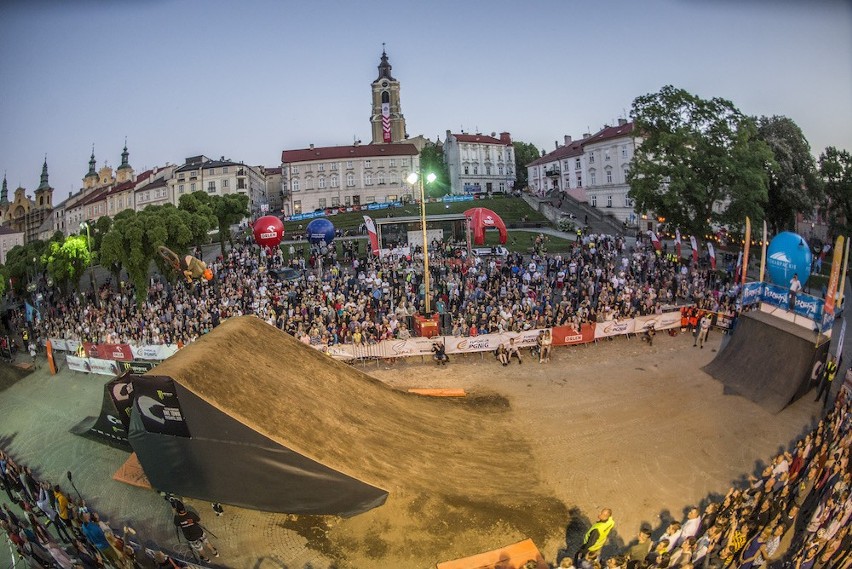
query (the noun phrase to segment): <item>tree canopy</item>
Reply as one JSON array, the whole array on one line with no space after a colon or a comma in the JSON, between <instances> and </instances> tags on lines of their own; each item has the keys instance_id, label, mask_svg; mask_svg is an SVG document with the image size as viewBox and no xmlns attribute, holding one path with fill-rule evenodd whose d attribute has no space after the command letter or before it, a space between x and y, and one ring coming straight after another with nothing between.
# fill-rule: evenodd
<instances>
[{"instance_id":1,"label":"tree canopy","mask_svg":"<svg viewBox=\"0 0 852 569\"><path fill-rule=\"evenodd\" d=\"M516 174L515 189L520 190L528 186L528 178L527 165L543 155L534 144L514 140L513 144L515 155L515 168Z\"/></svg>"},{"instance_id":2,"label":"tree canopy","mask_svg":"<svg viewBox=\"0 0 852 569\"><path fill-rule=\"evenodd\" d=\"M852 154L846 150L840 150L834 147L829 147L819 156L819 171L823 180L826 196L831 202L828 210L830 225L835 233L844 233L848 235L852 229L852 187Z\"/></svg>"},{"instance_id":3,"label":"tree canopy","mask_svg":"<svg viewBox=\"0 0 852 569\"><path fill-rule=\"evenodd\" d=\"M55 282L67 290L69 286L80 289L80 278L91 262L91 253L86 235L69 236L61 242L57 241L51 241L41 259L49 275L53 278Z\"/></svg>"},{"instance_id":4,"label":"tree canopy","mask_svg":"<svg viewBox=\"0 0 852 569\"><path fill-rule=\"evenodd\" d=\"M215 223L212 227L217 227L219 231L222 257L226 256L225 239L233 245L230 226L243 220L249 213L248 205L249 201L248 196L244 194L226 194L222 196L212 196L203 191L197 191L180 197L179 205L180 209L205 215L212 214Z\"/></svg>"},{"instance_id":5,"label":"tree canopy","mask_svg":"<svg viewBox=\"0 0 852 569\"><path fill-rule=\"evenodd\" d=\"M768 200L764 210L767 221L775 233L788 229L794 229L796 212L812 211L824 201L824 192L817 174L817 167L808 142L800 128L792 119L781 116L763 117L757 120L758 138L767 144L773 154L774 161L766 165L768 182Z\"/></svg>"},{"instance_id":6,"label":"tree canopy","mask_svg":"<svg viewBox=\"0 0 852 569\"><path fill-rule=\"evenodd\" d=\"M667 223L696 235L708 234L714 225L742 226L747 215L755 222L763 219L763 208L768 196L767 165L773 163L772 153L767 145L757 137L757 126L753 119L744 115L729 101L719 98L705 100L684 90L666 86L658 92L641 96L634 100L631 113L637 136L641 139L628 175L629 197L635 200L637 212L650 212L666 218Z\"/></svg>"}]
</instances>

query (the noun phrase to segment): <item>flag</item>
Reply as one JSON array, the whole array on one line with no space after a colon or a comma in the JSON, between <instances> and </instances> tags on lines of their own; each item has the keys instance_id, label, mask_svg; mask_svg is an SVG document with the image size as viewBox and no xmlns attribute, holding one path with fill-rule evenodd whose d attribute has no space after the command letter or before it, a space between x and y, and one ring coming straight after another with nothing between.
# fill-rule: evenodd
<instances>
[{"instance_id":1,"label":"flag","mask_svg":"<svg viewBox=\"0 0 852 569\"><path fill-rule=\"evenodd\" d=\"M838 236L834 248L834 252L831 271L824 306L824 311L833 314L834 310L841 267L843 263L844 236Z\"/></svg>"},{"instance_id":2,"label":"flag","mask_svg":"<svg viewBox=\"0 0 852 569\"><path fill-rule=\"evenodd\" d=\"M760 270L759 273L759 282L763 282L765 270L767 249L768 240L767 233L767 223L764 219L763 226L762 251Z\"/></svg>"},{"instance_id":3,"label":"flag","mask_svg":"<svg viewBox=\"0 0 852 569\"><path fill-rule=\"evenodd\" d=\"M383 142L388 143L392 141L391 131L390 112L390 103L382 103L381 107L382 119Z\"/></svg>"},{"instance_id":4,"label":"flag","mask_svg":"<svg viewBox=\"0 0 852 569\"><path fill-rule=\"evenodd\" d=\"M657 236L653 231L649 229L648 231L648 235L653 244L654 247L657 251L661 251L662 247L662 245Z\"/></svg>"},{"instance_id":5,"label":"flag","mask_svg":"<svg viewBox=\"0 0 852 569\"><path fill-rule=\"evenodd\" d=\"M379 245L378 238L374 221L368 216L364 215L364 221L368 232L372 255L379 256Z\"/></svg>"},{"instance_id":6,"label":"flag","mask_svg":"<svg viewBox=\"0 0 852 569\"><path fill-rule=\"evenodd\" d=\"M25 301L25 317L27 322L33 322L34 308L29 302Z\"/></svg>"},{"instance_id":7,"label":"flag","mask_svg":"<svg viewBox=\"0 0 852 569\"><path fill-rule=\"evenodd\" d=\"M675 241L676 255L678 259L679 261L681 257L681 235L679 229L676 228L675 235Z\"/></svg>"},{"instance_id":8,"label":"flag","mask_svg":"<svg viewBox=\"0 0 852 569\"><path fill-rule=\"evenodd\" d=\"M692 255L693 263L697 265L699 256L697 242L695 236L690 236L690 242L692 249Z\"/></svg>"},{"instance_id":9,"label":"flag","mask_svg":"<svg viewBox=\"0 0 852 569\"><path fill-rule=\"evenodd\" d=\"M744 250L742 254L742 284L745 284L747 276L748 264L750 247L751 235L751 225L750 218L746 217L745 241L744 246Z\"/></svg>"},{"instance_id":10,"label":"flag","mask_svg":"<svg viewBox=\"0 0 852 569\"><path fill-rule=\"evenodd\" d=\"M837 303L843 306L843 299L845 295L845 287L848 264L849 253L850 245L850 239L846 239L845 244L845 249L843 267L841 273L841 280L839 288L838 293Z\"/></svg>"},{"instance_id":11,"label":"flag","mask_svg":"<svg viewBox=\"0 0 852 569\"><path fill-rule=\"evenodd\" d=\"M735 269L734 279L734 283L738 283L740 280L741 273L743 265L743 251L740 251L738 255L737 261Z\"/></svg>"},{"instance_id":12,"label":"flag","mask_svg":"<svg viewBox=\"0 0 852 569\"><path fill-rule=\"evenodd\" d=\"M715 250L712 243L708 242L707 247L708 245L708 249L710 256L710 261L711 267L714 271L716 268L716 259Z\"/></svg>"}]
</instances>

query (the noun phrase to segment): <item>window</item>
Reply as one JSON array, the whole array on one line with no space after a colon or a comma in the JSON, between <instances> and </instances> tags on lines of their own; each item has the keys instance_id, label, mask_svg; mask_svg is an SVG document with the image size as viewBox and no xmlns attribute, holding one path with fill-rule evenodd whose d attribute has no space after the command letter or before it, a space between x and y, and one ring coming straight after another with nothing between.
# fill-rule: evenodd
<instances>
[{"instance_id":1,"label":"window","mask_svg":"<svg viewBox=\"0 0 852 569\"><path fill-rule=\"evenodd\" d=\"M592 207L597 207L597 196L595 195L591 195L590 198L591 202L590 202Z\"/></svg>"},{"instance_id":2,"label":"window","mask_svg":"<svg viewBox=\"0 0 852 569\"><path fill-rule=\"evenodd\" d=\"M179 193L183 194L184 192L184 184L179 184L178 188L179 192Z\"/></svg>"},{"instance_id":3,"label":"window","mask_svg":"<svg viewBox=\"0 0 852 569\"><path fill-rule=\"evenodd\" d=\"M298 214L302 213L301 201L297 200L293 202L293 206L294 214ZM298 181L294 181L295 184L298 185Z\"/></svg>"},{"instance_id":4,"label":"window","mask_svg":"<svg viewBox=\"0 0 852 569\"><path fill-rule=\"evenodd\" d=\"M190 190L191 192L195 192L196 190L196 185L195 183L191 183L190 186Z\"/></svg>"},{"instance_id":5,"label":"window","mask_svg":"<svg viewBox=\"0 0 852 569\"><path fill-rule=\"evenodd\" d=\"M318 203L318 208L323 209L327 208L326 207L326 199L324 198L319 198Z\"/></svg>"},{"instance_id":6,"label":"window","mask_svg":"<svg viewBox=\"0 0 852 569\"><path fill-rule=\"evenodd\" d=\"M590 171L590 185L592 186L596 185L596 175L595 171Z\"/></svg>"},{"instance_id":7,"label":"window","mask_svg":"<svg viewBox=\"0 0 852 569\"><path fill-rule=\"evenodd\" d=\"M490 165L486 165L486 175L491 175L491 167Z\"/></svg>"},{"instance_id":8,"label":"window","mask_svg":"<svg viewBox=\"0 0 852 569\"><path fill-rule=\"evenodd\" d=\"M384 173L383 172L379 172L377 176L377 184L380 185L384 185L385 183Z\"/></svg>"},{"instance_id":9,"label":"window","mask_svg":"<svg viewBox=\"0 0 852 569\"><path fill-rule=\"evenodd\" d=\"M181 174L178 174L178 181L184 181L185 179L185 177L183 173L179 173Z\"/></svg>"},{"instance_id":10,"label":"window","mask_svg":"<svg viewBox=\"0 0 852 569\"><path fill-rule=\"evenodd\" d=\"M237 183L237 189L246 189L246 182L244 178L238 178Z\"/></svg>"},{"instance_id":11,"label":"window","mask_svg":"<svg viewBox=\"0 0 852 569\"><path fill-rule=\"evenodd\" d=\"M581 168L581 160L580 158L576 158L575 161L575 168L576 170L580 170Z\"/></svg>"},{"instance_id":12,"label":"window","mask_svg":"<svg viewBox=\"0 0 852 569\"><path fill-rule=\"evenodd\" d=\"M191 171L190 174L190 178L196 178L198 176L198 172L196 171Z\"/></svg>"},{"instance_id":13,"label":"window","mask_svg":"<svg viewBox=\"0 0 852 569\"><path fill-rule=\"evenodd\" d=\"M326 187L326 182L325 178L321 176L321 177L318 178L318 188L321 189L325 189Z\"/></svg>"},{"instance_id":14,"label":"window","mask_svg":"<svg viewBox=\"0 0 852 569\"><path fill-rule=\"evenodd\" d=\"M464 173L465 175L469 175L469 168L466 164L464 167Z\"/></svg>"},{"instance_id":15,"label":"window","mask_svg":"<svg viewBox=\"0 0 852 569\"><path fill-rule=\"evenodd\" d=\"M291 166L290 168L291 174L298 174L299 172L299 167L297 166Z\"/></svg>"},{"instance_id":16,"label":"window","mask_svg":"<svg viewBox=\"0 0 852 569\"><path fill-rule=\"evenodd\" d=\"M391 194L387 196L386 201L389 202L393 202L397 201L397 195L393 194Z\"/></svg>"},{"instance_id":17,"label":"window","mask_svg":"<svg viewBox=\"0 0 852 569\"><path fill-rule=\"evenodd\" d=\"M479 166L475 165L473 167L473 173L474 175L478 175L478 167Z\"/></svg>"},{"instance_id":18,"label":"window","mask_svg":"<svg viewBox=\"0 0 852 569\"><path fill-rule=\"evenodd\" d=\"M610 161L610 151L611 150L607 149L605 151L605 161Z\"/></svg>"},{"instance_id":19,"label":"window","mask_svg":"<svg viewBox=\"0 0 852 569\"><path fill-rule=\"evenodd\" d=\"M349 196L345 196L344 199L344 205L348 207L349 206L351 205L351 197Z\"/></svg>"},{"instance_id":20,"label":"window","mask_svg":"<svg viewBox=\"0 0 852 569\"><path fill-rule=\"evenodd\" d=\"M229 186L229 179L225 179L223 180L222 181L222 187L224 188L228 188Z\"/></svg>"},{"instance_id":21,"label":"window","mask_svg":"<svg viewBox=\"0 0 852 569\"><path fill-rule=\"evenodd\" d=\"M624 203L625 201L625 207L630 207L632 208L634 204L633 200L626 195L625 194L625 198Z\"/></svg>"},{"instance_id":22,"label":"window","mask_svg":"<svg viewBox=\"0 0 852 569\"><path fill-rule=\"evenodd\" d=\"M331 170L334 171L338 170L338 163L332 163L330 166Z\"/></svg>"},{"instance_id":23,"label":"window","mask_svg":"<svg viewBox=\"0 0 852 569\"><path fill-rule=\"evenodd\" d=\"M210 193L215 193L216 191L216 186L215 181L209 181L207 191Z\"/></svg>"},{"instance_id":24,"label":"window","mask_svg":"<svg viewBox=\"0 0 852 569\"><path fill-rule=\"evenodd\" d=\"M347 173L346 182L347 187L353 187L355 184L355 179L353 174L351 173Z\"/></svg>"},{"instance_id":25,"label":"window","mask_svg":"<svg viewBox=\"0 0 852 569\"><path fill-rule=\"evenodd\" d=\"M365 160L364 163L364 168L371 168L371 160Z\"/></svg>"},{"instance_id":26,"label":"window","mask_svg":"<svg viewBox=\"0 0 852 569\"><path fill-rule=\"evenodd\" d=\"M300 191L300 184L298 179L294 179L293 181L292 179L292 192L296 192ZM294 204L297 203L301 203L299 202L294 202ZM294 207L295 209L295 204Z\"/></svg>"},{"instance_id":27,"label":"window","mask_svg":"<svg viewBox=\"0 0 852 569\"><path fill-rule=\"evenodd\" d=\"M222 173L224 174L228 173L228 167L226 166L225 165L222 169Z\"/></svg>"},{"instance_id":28,"label":"window","mask_svg":"<svg viewBox=\"0 0 852 569\"><path fill-rule=\"evenodd\" d=\"M393 168L394 167L396 166L396 160L394 159L390 159L389 162L389 166Z\"/></svg>"},{"instance_id":29,"label":"window","mask_svg":"<svg viewBox=\"0 0 852 569\"><path fill-rule=\"evenodd\" d=\"M123 207L123 198L119 198L118 201L118 208L120 211Z\"/></svg>"},{"instance_id":30,"label":"window","mask_svg":"<svg viewBox=\"0 0 852 569\"><path fill-rule=\"evenodd\" d=\"M606 172L606 176L607 184L612 184L613 182L612 170L611 169L607 169Z\"/></svg>"},{"instance_id":31,"label":"window","mask_svg":"<svg viewBox=\"0 0 852 569\"><path fill-rule=\"evenodd\" d=\"M330 187L335 188L339 186L339 179L337 175L332 175L330 179Z\"/></svg>"},{"instance_id":32,"label":"window","mask_svg":"<svg viewBox=\"0 0 852 569\"><path fill-rule=\"evenodd\" d=\"M325 171L325 164L319 164L317 168L318 171L323 172Z\"/></svg>"},{"instance_id":33,"label":"window","mask_svg":"<svg viewBox=\"0 0 852 569\"><path fill-rule=\"evenodd\" d=\"M627 158L628 156L627 145L622 145L621 150L621 154L622 158Z\"/></svg>"},{"instance_id":34,"label":"window","mask_svg":"<svg viewBox=\"0 0 852 569\"><path fill-rule=\"evenodd\" d=\"M339 197L332 197L331 200L331 206L334 207L339 207L340 205L340 201Z\"/></svg>"},{"instance_id":35,"label":"window","mask_svg":"<svg viewBox=\"0 0 852 569\"><path fill-rule=\"evenodd\" d=\"M372 185L372 174L368 172L366 172L364 177L364 181L365 185Z\"/></svg>"},{"instance_id":36,"label":"window","mask_svg":"<svg viewBox=\"0 0 852 569\"><path fill-rule=\"evenodd\" d=\"M605 207L611 208L612 206L612 195L608 195L607 198L607 206Z\"/></svg>"},{"instance_id":37,"label":"window","mask_svg":"<svg viewBox=\"0 0 852 569\"><path fill-rule=\"evenodd\" d=\"M499 185L499 190L501 193L505 193L505 184L504 182L500 182Z\"/></svg>"},{"instance_id":38,"label":"window","mask_svg":"<svg viewBox=\"0 0 852 569\"><path fill-rule=\"evenodd\" d=\"M160 191L160 196L161 198L165 198L166 196L166 188L162 188Z\"/></svg>"},{"instance_id":39,"label":"window","mask_svg":"<svg viewBox=\"0 0 852 569\"><path fill-rule=\"evenodd\" d=\"M502 164L498 166L498 173L499 175L503 175L504 171L504 168Z\"/></svg>"},{"instance_id":40,"label":"window","mask_svg":"<svg viewBox=\"0 0 852 569\"><path fill-rule=\"evenodd\" d=\"M347 169L352 169L353 167L353 162L351 161L347 161L346 166Z\"/></svg>"},{"instance_id":41,"label":"window","mask_svg":"<svg viewBox=\"0 0 852 569\"><path fill-rule=\"evenodd\" d=\"M376 200L375 196L367 196L365 199L365 203L375 203L376 201Z\"/></svg>"},{"instance_id":42,"label":"window","mask_svg":"<svg viewBox=\"0 0 852 569\"><path fill-rule=\"evenodd\" d=\"M594 153L590 151L588 161L589 164L594 164L595 162L595 160Z\"/></svg>"}]
</instances>

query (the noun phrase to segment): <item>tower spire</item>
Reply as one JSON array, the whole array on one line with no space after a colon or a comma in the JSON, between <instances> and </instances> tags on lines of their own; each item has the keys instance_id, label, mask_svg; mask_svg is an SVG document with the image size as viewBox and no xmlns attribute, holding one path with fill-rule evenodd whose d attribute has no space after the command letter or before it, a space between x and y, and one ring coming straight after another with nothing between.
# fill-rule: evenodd
<instances>
[{"instance_id":1,"label":"tower spire","mask_svg":"<svg viewBox=\"0 0 852 569\"><path fill-rule=\"evenodd\" d=\"M378 67L379 73L377 80L386 79L391 81L395 81L391 74L392 67L389 63L385 48L385 44L383 42L383 50L380 63Z\"/></svg>"},{"instance_id":2,"label":"tower spire","mask_svg":"<svg viewBox=\"0 0 852 569\"><path fill-rule=\"evenodd\" d=\"M48 168L46 158L46 154L45 156L40 181L40 185L38 186L37 191L51 189L48 181Z\"/></svg>"},{"instance_id":3,"label":"tower spire","mask_svg":"<svg viewBox=\"0 0 852 569\"><path fill-rule=\"evenodd\" d=\"M95 169L96 163L94 151L94 143L92 146L92 152L90 158L89 165L89 169L87 173L87 177L89 176L93 176L97 177L97 173Z\"/></svg>"},{"instance_id":4,"label":"tower spire","mask_svg":"<svg viewBox=\"0 0 852 569\"><path fill-rule=\"evenodd\" d=\"M123 150L121 154L121 164L118 169L121 170L130 168L129 161L128 163L129 157L129 153L127 147L127 141L125 137L125 142Z\"/></svg>"},{"instance_id":5,"label":"tower spire","mask_svg":"<svg viewBox=\"0 0 852 569\"><path fill-rule=\"evenodd\" d=\"M4 205L8 203L8 191L7 184L6 173L4 170L4 175L2 183L2 189L0 189L0 204Z\"/></svg>"}]
</instances>

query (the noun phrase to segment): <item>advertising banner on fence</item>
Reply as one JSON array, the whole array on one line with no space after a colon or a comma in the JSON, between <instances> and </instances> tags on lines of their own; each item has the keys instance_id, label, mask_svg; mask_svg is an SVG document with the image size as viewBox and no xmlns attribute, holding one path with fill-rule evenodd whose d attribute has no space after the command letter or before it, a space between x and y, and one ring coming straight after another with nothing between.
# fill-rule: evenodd
<instances>
[{"instance_id":1,"label":"advertising banner on fence","mask_svg":"<svg viewBox=\"0 0 852 569\"><path fill-rule=\"evenodd\" d=\"M93 373L103 375L119 375L120 373L118 362L111 360L106 360L95 358L83 358L67 355L66 360L69 369L86 373Z\"/></svg>"},{"instance_id":2,"label":"advertising banner on fence","mask_svg":"<svg viewBox=\"0 0 852 569\"><path fill-rule=\"evenodd\" d=\"M652 324L656 330L663 330L675 328L680 328L681 315L679 310L656 315L640 316L634 319L635 323L635 333L639 333L643 332Z\"/></svg>"},{"instance_id":3,"label":"advertising banner on fence","mask_svg":"<svg viewBox=\"0 0 852 569\"><path fill-rule=\"evenodd\" d=\"M485 351L495 351L503 340L503 336L499 334L487 334L474 337L456 337L448 336L444 337L447 354L474 353Z\"/></svg>"},{"instance_id":4,"label":"advertising banner on fence","mask_svg":"<svg viewBox=\"0 0 852 569\"><path fill-rule=\"evenodd\" d=\"M582 324L580 332L569 326L558 326L552 328L552 337L553 341L552 345L556 346L561 345L572 345L592 342L596 337L596 324L591 323L587 324Z\"/></svg>"},{"instance_id":5,"label":"advertising banner on fence","mask_svg":"<svg viewBox=\"0 0 852 569\"><path fill-rule=\"evenodd\" d=\"M129 359L142 360L164 360L175 354L179 350L176 344L164 344L162 345L154 345L132 346L131 347L133 357Z\"/></svg>"},{"instance_id":6,"label":"advertising banner on fence","mask_svg":"<svg viewBox=\"0 0 852 569\"><path fill-rule=\"evenodd\" d=\"M822 322L822 315L823 301L810 295L802 294L798 294L796 300L795 313L805 317L816 322ZM762 302L780 307L786 310L789 305L789 290L784 287L769 283L765 283L763 293L761 297Z\"/></svg>"},{"instance_id":7,"label":"advertising banner on fence","mask_svg":"<svg viewBox=\"0 0 852 569\"><path fill-rule=\"evenodd\" d=\"M86 355L91 358L106 359L120 361L129 361L134 360L130 345L126 344L96 344L85 342L83 345Z\"/></svg>"},{"instance_id":8,"label":"advertising banner on fence","mask_svg":"<svg viewBox=\"0 0 852 569\"><path fill-rule=\"evenodd\" d=\"M122 371L140 375L154 368L156 364L152 362L136 361L132 361L128 362L126 361L124 362L120 362L120 366Z\"/></svg>"},{"instance_id":9,"label":"advertising banner on fence","mask_svg":"<svg viewBox=\"0 0 852 569\"><path fill-rule=\"evenodd\" d=\"M635 321L632 319L620 321L616 320L605 321L601 323L597 323L594 328L594 338L597 339L621 335L634 333L635 327Z\"/></svg>"},{"instance_id":10,"label":"advertising banner on fence","mask_svg":"<svg viewBox=\"0 0 852 569\"><path fill-rule=\"evenodd\" d=\"M742 288L742 306L748 306L760 302L764 283L760 282L751 282L746 284Z\"/></svg>"},{"instance_id":11,"label":"advertising banner on fence","mask_svg":"<svg viewBox=\"0 0 852 569\"><path fill-rule=\"evenodd\" d=\"M76 340L69 340L54 338L49 338L55 350L68 352L75 353L80 346L80 342Z\"/></svg>"}]
</instances>

